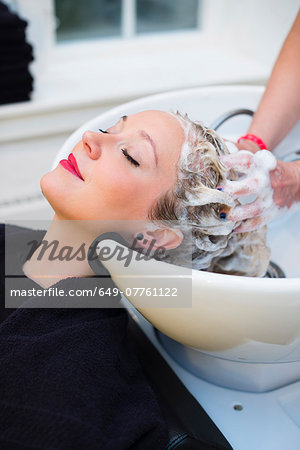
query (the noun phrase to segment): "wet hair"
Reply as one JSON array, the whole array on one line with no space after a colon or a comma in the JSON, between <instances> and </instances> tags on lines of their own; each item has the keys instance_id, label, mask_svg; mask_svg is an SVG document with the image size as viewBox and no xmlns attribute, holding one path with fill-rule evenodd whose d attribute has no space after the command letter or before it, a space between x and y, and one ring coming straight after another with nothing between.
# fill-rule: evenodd
<instances>
[{"instance_id":1,"label":"wet hair","mask_svg":"<svg viewBox=\"0 0 300 450\"><path fill-rule=\"evenodd\" d=\"M193 121L187 116L177 112L173 114L179 121L185 132L185 140L177 166L177 178L174 188L161 196L150 210L149 219L157 224L182 229L184 238L178 249L167 251L162 259L166 262L191 267L198 270L206 270L215 272L249 276L261 276L265 274L269 261L270 252L266 244L266 227L253 232L245 233L232 233L238 223L220 218L220 211L225 208L232 207L240 203L230 196L216 188L227 180L236 180L239 174L227 168L220 160L220 156L229 153L226 143L215 131L204 126L201 122Z\"/></svg>"}]
</instances>

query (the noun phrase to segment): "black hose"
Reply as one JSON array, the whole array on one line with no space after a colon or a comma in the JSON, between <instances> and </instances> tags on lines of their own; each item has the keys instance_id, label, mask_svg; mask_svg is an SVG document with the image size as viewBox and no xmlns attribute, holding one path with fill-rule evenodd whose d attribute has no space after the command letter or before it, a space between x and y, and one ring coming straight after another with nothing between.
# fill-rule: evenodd
<instances>
[{"instance_id":1,"label":"black hose","mask_svg":"<svg viewBox=\"0 0 300 450\"><path fill-rule=\"evenodd\" d=\"M211 129L216 130L223 124L228 120L233 117L240 115L248 115L253 116L254 114L255 113L251 110L247 109L236 109L238 110L233 110L226 113L221 116L213 122L210 126Z\"/></svg>"}]
</instances>

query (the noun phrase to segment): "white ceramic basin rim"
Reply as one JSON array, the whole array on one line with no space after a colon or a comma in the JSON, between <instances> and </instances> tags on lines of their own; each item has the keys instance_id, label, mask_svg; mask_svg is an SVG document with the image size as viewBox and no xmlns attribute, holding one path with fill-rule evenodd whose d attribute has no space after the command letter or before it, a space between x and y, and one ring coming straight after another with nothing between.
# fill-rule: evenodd
<instances>
[{"instance_id":1,"label":"white ceramic basin rim","mask_svg":"<svg viewBox=\"0 0 300 450\"><path fill-rule=\"evenodd\" d=\"M300 249L300 213L295 211L283 225L279 222L270 228L269 244L272 250L272 258L289 276L285 279L259 279L193 271L190 281L192 289L192 297L187 307L142 307L138 306L136 297L128 295L129 301L157 328L170 337L183 344L229 360L240 360L252 362L296 361L300 360L300 267L299 259ZM104 129L116 122L124 114L131 114L147 109L155 109L187 112L192 119L197 119L209 124L226 111L242 108L255 110L263 92L263 88L256 86L220 86L216 87L199 88L165 93L148 97L124 104L101 114L85 124L73 133L63 146L55 161L54 166L69 153L87 129L93 130ZM142 269L133 264L120 274L120 264L112 259L106 265L112 277L121 290L134 286L137 281L137 274ZM245 116L236 118L221 127L219 131L224 137L235 139L247 130L250 118ZM299 123L289 134L275 151L276 155L281 157L298 147L300 132ZM157 287L159 282L157 277L154 282ZM291 223L293 227L289 232Z\"/></svg>"}]
</instances>

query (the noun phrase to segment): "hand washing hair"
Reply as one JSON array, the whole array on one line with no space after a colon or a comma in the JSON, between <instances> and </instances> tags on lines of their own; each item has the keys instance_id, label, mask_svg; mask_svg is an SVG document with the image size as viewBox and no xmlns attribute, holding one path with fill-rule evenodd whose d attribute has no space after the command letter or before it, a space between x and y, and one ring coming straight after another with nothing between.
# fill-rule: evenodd
<instances>
[{"instance_id":1,"label":"hand washing hair","mask_svg":"<svg viewBox=\"0 0 300 450\"><path fill-rule=\"evenodd\" d=\"M221 161L220 157L229 153L226 143L215 131L205 127L202 123L190 120L187 115L182 115L178 111L173 115L178 119L185 132L185 139L178 165L178 177L173 191L163 195L152 209L150 215L150 219L162 223L171 221L183 230L187 229L182 243L177 249L167 252L164 258L166 262L187 266L191 265L193 269L248 276L264 276L269 262L270 252L266 244L266 227L247 233L234 233L234 229L238 226L240 222L225 220L220 215L222 210L239 204L238 200L234 200L231 196L217 189L218 186L223 184L228 180L236 180L239 174L235 171L229 170Z\"/></svg>"}]
</instances>

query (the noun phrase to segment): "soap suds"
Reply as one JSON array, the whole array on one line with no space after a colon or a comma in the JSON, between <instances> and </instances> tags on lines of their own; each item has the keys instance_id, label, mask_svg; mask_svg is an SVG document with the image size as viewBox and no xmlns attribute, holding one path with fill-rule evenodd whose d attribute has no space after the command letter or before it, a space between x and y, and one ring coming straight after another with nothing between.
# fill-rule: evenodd
<instances>
[{"instance_id":1,"label":"soap suds","mask_svg":"<svg viewBox=\"0 0 300 450\"><path fill-rule=\"evenodd\" d=\"M242 150L236 155L237 161L237 165L241 174L238 181L226 181L222 190L237 199L242 206L236 206L232 213L236 221L240 221L249 218L254 218L242 227L245 231L247 225L250 227L258 223L261 227L272 220L279 215L285 212L288 208L281 208L273 201L273 190L271 184L269 172L276 168L277 161L273 154L266 150L259 151L254 154L247 151ZM231 164L234 164L234 158L225 156L222 160L226 163L232 158ZM259 215L259 219L255 219L255 215ZM244 161L244 168L242 162L242 161ZM241 158L239 163L238 158ZM245 196L246 193L250 196Z\"/></svg>"},{"instance_id":2,"label":"soap suds","mask_svg":"<svg viewBox=\"0 0 300 450\"><path fill-rule=\"evenodd\" d=\"M234 233L234 229L243 223L243 216L237 217L232 220L221 220L220 211L226 209L239 212L239 208L243 205L241 195L237 192L258 193L257 198L263 211L263 217L268 219L279 214L279 208L273 203L273 191L270 184L269 171L274 169L277 161L269 151L262 151L255 154L244 151L238 152L240 158L244 159L238 167L238 171L228 167L222 161L222 155L226 160L226 155L237 156L232 145L229 152L225 141L217 135L214 131L207 128L200 122L193 122L187 117L177 113L173 115L179 120L184 130L186 138L182 148L181 156L178 166L178 180L176 193L178 206L178 223L180 228L188 227L191 238L183 242L176 252L167 258L171 263L189 265L194 269L250 276L263 276L266 272L270 256L270 251L266 244L266 226L252 232ZM221 185L222 191L216 189Z\"/></svg>"}]
</instances>

